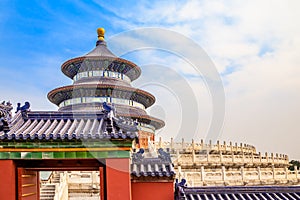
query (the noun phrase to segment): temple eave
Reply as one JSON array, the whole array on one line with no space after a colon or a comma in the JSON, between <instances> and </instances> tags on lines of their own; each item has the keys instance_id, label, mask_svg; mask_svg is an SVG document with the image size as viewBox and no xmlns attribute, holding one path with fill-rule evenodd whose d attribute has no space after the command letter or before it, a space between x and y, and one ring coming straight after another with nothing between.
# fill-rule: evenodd
<instances>
[{"instance_id":1,"label":"temple eave","mask_svg":"<svg viewBox=\"0 0 300 200\"><path fill-rule=\"evenodd\" d=\"M131 87L109 84L78 84L76 85L72 85L60 87L53 90L48 93L48 98L53 104L59 105L62 101L73 98L86 97L113 97L126 99L130 100L134 100L138 102L143 104L147 108L155 103L155 97L151 94L143 90L138 89Z\"/></svg>"},{"instance_id":2,"label":"temple eave","mask_svg":"<svg viewBox=\"0 0 300 200\"><path fill-rule=\"evenodd\" d=\"M63 73L67 76L72 79L77 73L83 70L103 70L118 71L125 74L129 76L131 80L132 81L136 79L140 76L141 72L141 69L135 64L127 60L120 58L101 56L102 57L96 56L85 56L81 57L77 57L69 60L62 64L61 69Z\"/></svg>"}]
</instances>

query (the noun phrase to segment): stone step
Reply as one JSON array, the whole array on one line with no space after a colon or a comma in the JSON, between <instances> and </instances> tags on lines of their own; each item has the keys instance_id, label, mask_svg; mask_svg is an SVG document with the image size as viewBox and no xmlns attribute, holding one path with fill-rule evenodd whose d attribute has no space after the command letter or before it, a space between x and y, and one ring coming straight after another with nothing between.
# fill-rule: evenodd
<instances>
[{"instance_id":1,"label":"stone step","mask_svg":"<svg viewBox=\"0 0 300 200\"><path fill-rule=\"evenodd\" d=\"M40 195L51 195L55 193L54 189L53 191L42 191L41 190Z\"/></svg>"},{"instance_id":2,"label":"stone step","mask_svg":"<svg viewBox=\"0 0 300 200\"><path fill-rule=\"evenodd\" d=\"M40 200L53 200L55 195L55 184L43 184L40 189Z\"/></svg>"},{"instance_id":3,"label":"stone step","mask_svg":"<svg viewBox=\"0 0 300 200\"><path fill-rule=\"evenodd\" d=\"M40 197L40 200L53 200L55 198L53 197Z\"/></svg>"}]
</instances>

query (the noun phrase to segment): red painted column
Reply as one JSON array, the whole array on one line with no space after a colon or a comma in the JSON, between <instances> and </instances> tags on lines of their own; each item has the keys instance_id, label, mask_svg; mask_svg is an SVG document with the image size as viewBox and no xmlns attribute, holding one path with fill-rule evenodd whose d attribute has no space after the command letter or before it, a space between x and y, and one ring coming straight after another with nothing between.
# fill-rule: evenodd
<instances>
[{"instance_id":1,"label":"red painted column","mask_svg":"<svg viewBox=\"0 0 300 200\"><path fill-rule=\"evenodd\" d=\"M131 200L131 190L130 169L130 162L129 158L119 158L117 159L106 159L106 182L107 200Z\"/></svg>"},{"instance_id":2,"label":"red painted column","mask_svg":"<svg viewBox=\"0 0 300 200\"><path fill-rule=\"evenodd\" d=\"M0 192L1 196L0 199L11 200L15 200L16 198L16 169L13 160L0 160Z\"/></svg>"},{"instance_id":3,"label":"red painted column","mask_svg":"<svg viewBox=\"0 0 300 200\"><path fill-rule=\"evenodd\" d=\"M104 178L105 174L104 176L104 171L103 167L99 167L100 181L100 200L104 200L105 198L105 181L104 183L105 179Z\"/></svg>"},{"instance_id":4,"label":"red painted column","mask_svg":"<svg viewBox=\"0 0 300 200\"><path fill-rule=\"evenodd\" d=\"M36 171L36 176L37 174L36 179L36 184L37 198L39 200L40 198L40 176L39 171Z\"/></svg>"}]
</instances>

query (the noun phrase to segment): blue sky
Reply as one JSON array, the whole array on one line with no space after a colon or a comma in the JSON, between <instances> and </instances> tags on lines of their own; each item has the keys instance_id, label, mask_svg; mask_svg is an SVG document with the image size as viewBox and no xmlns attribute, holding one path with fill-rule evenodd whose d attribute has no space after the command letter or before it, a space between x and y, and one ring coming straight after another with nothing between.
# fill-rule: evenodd
<instances>
[{"instance_id":1,"label":"blue sky","mask_svg":"<svg viewBox=\"0 0 300 200\"><path fill-rule=\"evenodd\" d=\"M257 146L258 151L276 152L289 154L291 158L300 158L300 153L294 146L298 146L300 110L300 82L298 77L300 70L299 65L300 39L299 5L298 1L253 1L243 2L215 0L187 1L102 1L98 0L84 1L75 1L1 0L0 5L0 67L1 71L0 88L0 100L11 100L14 105L18 102L30 101L34 110L57 110L45 97L49 91L59 86L73 83L61 73L60 67L63 62L71 58L83 55L94 48L96 40L96 28L105 27L107 40L121 32L144 27L159 27L177 32L192 40L202 48L213 62L221 77L224 85L226 100L226 115L222 130L219 135L220 140L249 143ZM152 72L146 66L150 64L158 64L176 71L190 86L193 91L197 103L198 121L197 132L188 136L198 139L205 137L212 115L212 106L210 93L201 76L183 59L173 54L152 50L134 52L124 56L140 65L146 76L150 76ZM183 106L170 94L169 99L160 94L164 92L156 86L151 88L137 81L136 86L141 86L158 96L157 110L161 109L166 121L170 124L160 135L164 135L165 139L169 138L179 127L169 127L182 121L179 113ZM168 103L173 102L175 106L171 111L165 108ZM174 38L167 38L170 42ZM189 47L182 47L188 51Z\"/></svg>"}]
</instances>

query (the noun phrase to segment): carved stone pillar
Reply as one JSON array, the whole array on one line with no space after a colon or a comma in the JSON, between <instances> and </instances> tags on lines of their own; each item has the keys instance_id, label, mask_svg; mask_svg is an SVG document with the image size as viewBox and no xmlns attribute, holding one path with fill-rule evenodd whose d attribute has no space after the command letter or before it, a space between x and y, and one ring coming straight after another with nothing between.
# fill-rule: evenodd
<instances>
[{"instance_id":1,"label":"carved stone pillar","mask_svg":"<svg viewBox=\"0 0 300 200\"><path fill-rule=\"evenodd\" d=\"M193 148L192 153L192 160L193 164L194 164L196 160L195 151Z\"/></svg>"},{"instance_id":2,"label":"carved stone pillar","mask_svg":"<svg viewBox=\"0 0 300 200\"><path fill-rule=\"evenodd\" d=\"M241 171L242 182L243 180L244 182L244 167L242 165L240 169Z\"/></svg>"},{"instance_id":3,"label":"carved stone pillar","mask_svg":"<svg viewBox=\"0 0 300 200\"><path fill-rule=\"evenodd\" d=\"M226 177L225 166L222 166L222 181L225 181L226 179Z\"/></svg>"},{"instance_id":4,"label":"carved stone pillar","mask_svg":"<svg viewBox=\"0 0 300 200\"><path fill-rule=\"evenodd\" d=\"M261 182L261 171L260 167L257 167L258 174L258 178Z\"/></svg>"},{"instance_id":5,"label":"carved stone pillar","mask_svg":"<svg viewBox=\"0 0 300 200\"><path fill-rule=\"evenodd\" d=\"M200 170L201 168L201 181L204 182L205 180L205 175L204 166L201 166Z\"/></svg>"},{"instance_id":6,"label":"carved stone pillar","mask_svg":"<svg viewBox=\"0 0 300 200\"><path fill-rule=\"evenodd\" d=\"M272 164L272 168L273 180L275 180L275 168L274 164Z\"/></svg>"},{"instance_id":7,"label":"carved stone pillar","mask_svg":"<svg viewBox=\"0 0 300 200\"><path fill-rule=\"evenodd\" d=\"M183 151L185 148L184 138L182 138L182 140L181 147Z\"/></svg>"},{"instance_id":8,"label":"carved stone pillar","mask_svg":"<svg viewBox=\"0 0 300 200\"><path fill-rule=\"evenodd\" d=\"M181 180L183 178L182 175L181 167L182 166L178 165L178 180Z\"/></svg>"}]
</instances>

